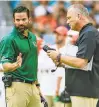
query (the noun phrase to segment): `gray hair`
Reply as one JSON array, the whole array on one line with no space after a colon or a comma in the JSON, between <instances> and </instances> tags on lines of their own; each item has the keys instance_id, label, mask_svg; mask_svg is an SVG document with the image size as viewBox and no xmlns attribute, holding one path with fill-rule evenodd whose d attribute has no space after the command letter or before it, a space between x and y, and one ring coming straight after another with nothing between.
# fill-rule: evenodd
<instances>
[{"instance_id":1,"label":"gray hair","mask_svg":"<svg viewBox=\"0 0 99 107\"><path fill-rule=\"evenodd\" d=\"M89 17L89 14L88 9L81 4L75 4L71 5L68 9L68 10L71 9L75 10L76 12L81 14L87 17Z\"/></svg>"}]
</instances>

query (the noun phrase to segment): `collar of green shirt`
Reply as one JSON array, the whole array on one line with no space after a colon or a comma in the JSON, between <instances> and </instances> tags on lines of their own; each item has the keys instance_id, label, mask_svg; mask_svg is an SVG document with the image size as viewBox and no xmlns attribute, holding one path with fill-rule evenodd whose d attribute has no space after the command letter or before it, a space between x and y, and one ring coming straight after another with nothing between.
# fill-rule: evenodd
<instances>
[{"instance_id":1,"label":"collar of green shirt","mask_svg":"<svg viewBox=\"0 0 99 107\"><path fill-rule=\"evenodd\" d=\"M19 32L18 31L14 26L13 31L13 32L17 34L21 39L27 38L28 40L28 38L31 39L30 31L29 33L28 31L28 36L27 37L22 34Z\"/></svg>"}]
</instances>

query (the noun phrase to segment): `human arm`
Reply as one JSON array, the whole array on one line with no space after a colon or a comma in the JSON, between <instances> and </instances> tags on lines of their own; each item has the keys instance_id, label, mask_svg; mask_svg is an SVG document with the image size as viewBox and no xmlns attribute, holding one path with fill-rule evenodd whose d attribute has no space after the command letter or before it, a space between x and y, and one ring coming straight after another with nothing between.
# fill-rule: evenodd
<instances>
[{"instance_id":1,"label":"human arm","mask_svg":"<svg viewBox=\"0 0 99 107\"><path fill-rule=\"evenodd\" d=\"M70 66L78 68L82 68L87 65L88 61L89 60L85 59L69 56L61 55L60 59L60 63L63 63ZM48 55L55 63L56 61L56 65L57 64L56 60L58 55L59 55L59 53L55 51L50 51L49 50Z\"/></svg>"},{"instance_id":2,"label":"human arm","mask_svg":"<svg viewBox=\"0 0 99 107\"><path fill-rule=\"evenodd\" d=\"M96 40L95 36L93 32L89 32L85 35L83 36L86 36L82 38L79 42L78 46L78 50L75 57L74 57L70 55L66 56L67 55L61 55L60 59L60 63L63 63L68 65L72 67L81 68L81 69L85 67L92 58L93 57L96 46ZM48 54L51 59L55 62L55 60L58 58L56 57L60 54L58 52L50 50L49 52L48 50Z\"/></svg>"},{"instance_id":3,"label":"human arm","mask_svg":"<svg viewBox=\"0 0 99 107\"><path fill-rule=\"evenodd\" d=\"M21 67L22 61L22 55L21 52L17 58L16 62L12 63L9 62L1 64L1 68L2 67L0 70L2 72L7 72L11 71L11 72L20 67Z\"/></svg>"},{"instance_id":4,"label":"human arm","mask_svg":"<svg viewBox=\"0 0 99 107\"><path fill-rule=\"evenodd\" d=\"M62 77L58 77L57 80L56 88L55 95L55 96L59 96L60 85L61 83Z\"/></svg>"},{"instance_id":5,"label":"human arm","mask_svg":"<svg viewBox=\"0 0 99 107\"><path fill-rule=\"evenodd\" d=\"M9 71L9 72L13 71L19 67L21 66L22 62L22 56L20 52L18 50L15 42L13 38L9 36L5 37L2 41L4 42L1 42L2 48L2 50L0 47L0 58L1 56L0 62L3 68L4 69L0 71L6 72Z\"/></svg>"},{"instance_id":6,"label":"human arm","mask_svg":"<svg viewBox=\"0 0 99 107\"><path fill-rule=\"evenodd\" d=\"M41 99L41 103L45 104L44 105L44 107L48 107L48 104L46 100L41 92L40 87L40 83L37 81L35 81L36 86L39 92L40 97Z\"/></svg>"}]
</instances>

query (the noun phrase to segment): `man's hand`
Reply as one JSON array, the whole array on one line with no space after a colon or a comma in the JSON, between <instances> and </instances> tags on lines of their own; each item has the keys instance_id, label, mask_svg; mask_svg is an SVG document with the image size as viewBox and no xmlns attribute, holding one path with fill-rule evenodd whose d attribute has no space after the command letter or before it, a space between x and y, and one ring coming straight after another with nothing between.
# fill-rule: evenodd
<instances>
[{"instance_id":1,"label":"man's hand","mask_svg":"<svg viewBox=\"0 0 99 107\"><path fill-rule=\"evenodd\" d=\"M41 103L43 103L44 107L48 107L48 103L47 102L43 96L39 96L41 97Z\"/></svg>"},{"instance_id":2,"label":"man's hand","mask_svg":"<svg viewBox=\"0 0 99 107\"><path fill-rule=\"evenodd\" d=\"M59 96L59 91L60 90L56 89L55 94L55 96Z\"/></svg>"},{"instance_id":3,"label":"man's hand","mask_svg":"<svg viewBox=\"0 0 99 107\"><path fill-rule=\"evenodd\" d=\"M57 58L59 54L58 52L54 50L53 52L53 50L49 50L48 52L47 50L47 55L52 59L55 64L55 65L59 67L60 66L61 68L61 64L62 63L58 62Z\"/></svg>"},{"instance_id":4,"label":"man's hand","mask_svg":"<svg viewBox=\"0 0 99 107\"><path fill-rule=\"evenodd\" d=\"M53 61L57 59L57 57L59 54L59 52L58 52L54 50L55 51L51 50L49 50L48 49L47 54Z\"/></svg>"},{"instance_id":5,"label":"man's hand","mask_svg":"<svg viewBox=\"0 0 99 107\"><path fill-rule=\"evenodd\" d=\"M55 65L59 67L61 65L60 62L56 61L58 60L54 60L52 61L56 64Z\"/></svg>"},{"instance_id":6,"label":"man's hand","mask_svg":"<svg viewBox=\"0 0 99 107\"><path fill-rule=\"evenodd\" d=\"M17 59L16 64L17 62L17 67L21 67L22 61L22 54L20 52L18 57L17 55Z\"/></svg>"},{"instance_id":7,"label":"man's hand","mask_svg":"<svg viewBox=\"0 0 99 107\"><path fill-rule=\"evenodd\" d=\"M40 86L36 85L38 84L38 81L35 81L36 86L39 92L39 94L41 99L41 103L43 103L44 107L48 107L48 103L47 102L43 96L40 89Z\"/></svg>"}]
</instances>

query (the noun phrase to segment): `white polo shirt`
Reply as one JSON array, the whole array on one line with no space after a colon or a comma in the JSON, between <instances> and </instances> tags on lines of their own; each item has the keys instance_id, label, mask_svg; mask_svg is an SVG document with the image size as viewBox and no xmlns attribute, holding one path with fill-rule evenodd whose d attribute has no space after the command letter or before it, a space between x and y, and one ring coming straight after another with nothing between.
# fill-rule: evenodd
<instances>
[{"instance_id":1,"label":"white polo shirt","mask_svg":"<svg viewBox=\"0 0 99 107\"><path fill-rule=\"evenodd\" d=\"M55 73L56 72L51 72L51 70L56 68L56 67L52 60L51 61L51 57L50 59L47 54L46 55L46 51L45 53L42 49L39 54L38 61L38 79L40 84L40 88L43 95L47 95L51 96L55 94L55 90L56 86L55 87L56 83L56 78L57 80ZM55 48L55 47L56 46L52 47Z\"/></svg>"},{"instance_id":2,"label":"white polo shirt","mask_svg":"<svg viewBox=\"0 0 99 107\"><path fill-rule=\"evenodd\" d=\"M42 49L39 54L38 61L38 79L40 83L41 93L42 91L43 95L53 95L51 96L55 95L56 86L57 82L57 77L62 77L62 79L60 87L60 91L61 93L64 89L65 85L65 69L61 67L58 67L56 71L55 72L51 72L51 70L56 68L56 67L51 58L49 58L47 54ZM68 41L67 41L65 46L61 48L58 50L61 54L66 55L67 52L71 46ZM73 52L75 57L76 54L75 50L77 50L76 47L73 51L73 49L70 51L73 55ZM54 45L50 47L53 48L57 50L57 49L56 45Z\"/></svg>"}]
</instances>

